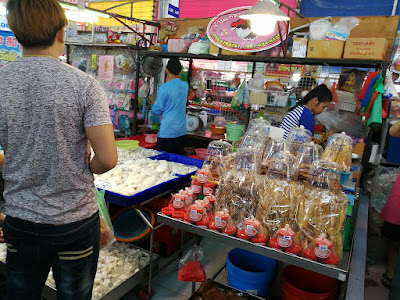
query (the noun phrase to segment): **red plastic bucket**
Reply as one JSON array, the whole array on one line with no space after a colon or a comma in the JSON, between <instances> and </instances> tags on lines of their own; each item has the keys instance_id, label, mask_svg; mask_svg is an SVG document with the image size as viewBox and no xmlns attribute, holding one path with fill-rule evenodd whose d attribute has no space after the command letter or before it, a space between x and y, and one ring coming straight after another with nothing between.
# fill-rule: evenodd
<instances>
[{"instance_id":1,"label":"red plastic bucket","mask_svg":"<svg viewBox=\"0 0 400 300\"><path fill-rule=\"evenodd\" d=\"M337 287L337 283L335 279L295 266L288 266L283 271L280 282L282 294L281 300L334 300L336 295Z\"/></svg>"}]
</instances>

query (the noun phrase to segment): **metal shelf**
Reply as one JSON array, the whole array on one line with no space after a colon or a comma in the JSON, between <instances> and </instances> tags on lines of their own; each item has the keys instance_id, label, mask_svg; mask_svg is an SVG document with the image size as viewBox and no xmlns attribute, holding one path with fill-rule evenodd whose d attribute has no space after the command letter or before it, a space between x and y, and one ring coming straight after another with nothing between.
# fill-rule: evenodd
<instances>
[{"instance_id":1,"label":"metal shelf","mask_svg":"<svg viewBox=\"0 0 400 300\"><path fill-rule=\"evenodd\" d=\"M263 57L251 55L224 55L198 54L166 52L154 51L143 51L141 54L145 56L158 56L162 58L171 58L175 57L183 59L199 59L232 61L240 61L257 62L268 63L291 64L314 65L331 66L352 67L375 68L381 68L383 64L389 63L389 61L377 60L367 60L345 59L321 59L305 58Z\"/></svg>"},{"instance_id":2,"label":"metal shelf","mask_svg":"<svg viewBox=\"0 0 400 300\"><path fill-rule=\"evenodd\" d=\"M267 247L257 245L239 238L226 235L219 232L201 228L195 225L166 216L158 212L158 222L186 231L202 236L217 240L235 247L237 247L284 262L288 264L295 265L342 281L346 281L350 261L348 253L344 252L341 263L339 268L322 264L318 262L312 261L304 258Z\"/></svg>"}]
</instances>

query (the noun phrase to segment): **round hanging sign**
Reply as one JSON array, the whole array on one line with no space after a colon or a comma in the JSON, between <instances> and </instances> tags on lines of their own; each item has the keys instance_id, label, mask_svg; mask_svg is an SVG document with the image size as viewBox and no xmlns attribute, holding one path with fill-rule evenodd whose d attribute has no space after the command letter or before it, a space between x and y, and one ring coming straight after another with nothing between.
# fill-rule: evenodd
<instances>
[{"instance_id":1,"label":"round hanging sign","mask_svg":"<svg viewBox=\"0 0 400 300\"><path fill-rule=\"evenodd\" d=\"M257 52L273 48L281 43L278 26L276 24L274 31L267 35L258 35L253 32L248 21L240 18L240 15L251 8L250 6L246 7L242 7L230 9L219 14L210 21L207 28L207 35L212 43L219 47L230 51L239 52ZM285 39L288 26L287 22L280 22L282 35L282 39Z\"/></svg>"}]
</instances>

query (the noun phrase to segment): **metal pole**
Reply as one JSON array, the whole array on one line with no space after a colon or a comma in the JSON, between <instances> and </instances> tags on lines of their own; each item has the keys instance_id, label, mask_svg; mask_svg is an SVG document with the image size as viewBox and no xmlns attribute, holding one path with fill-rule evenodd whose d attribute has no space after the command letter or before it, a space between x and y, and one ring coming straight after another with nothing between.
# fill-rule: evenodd
<instances>
[{"instance_id":1,"label":"metal pole","mask_svg":"<svg viewBox=\"0 0 400 300\"><path fill-rule=\"evenodd\" d=\"M396 13L398 2L398 0L394 0L392 9L391 16L394 16Z\"/></svg>"},{"instance_id":2,"label":"metal pole","mask_svg":"<svg viewBox=\"0 0 400 300\"><path fill-rule=\"evenodd\" d=\"M150 247L149 260L149 270L148 287L148 295L151 295L152 291L152 268L153 256L154 238L154 231L155 230L151 229L150 238Z\"/></svg>"},{"instance_id":3,"label":"metal pole","mask_svg":"<svg viewBox=\"0 0 400 300\"><path fill-rule=\"evenodd\" d=\"M133 108L133 122L131 130L132 134L132 136L136 135L137 131L137 120L138 100L139 81L140 75L140 61L139 52L137 49L136 54L136 64L135 83L135 90L132 108Z\"/></svg>"},{"instance_id":4,"label":"metal pole","mask_svg":"<svg viewBox=\"0 0 400 300\"><path fill-rule=\"evenodd\" d=\"M95 23L92 23L92 42L94 45L95 39Z\"/></svg>"}]
</instances>

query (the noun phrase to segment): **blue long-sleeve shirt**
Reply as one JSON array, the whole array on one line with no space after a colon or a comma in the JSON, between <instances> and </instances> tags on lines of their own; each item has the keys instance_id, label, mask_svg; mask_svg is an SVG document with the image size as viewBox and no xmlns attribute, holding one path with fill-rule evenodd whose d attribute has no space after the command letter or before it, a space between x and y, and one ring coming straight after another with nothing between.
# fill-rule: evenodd
<instances>
[{"instance_id":1,"label":"blue long-sleeve shirt","mask_svg":"<svg viewBox=\"0 0 400 300\"><path fill-rule=\"evenodd\" d=\"M174 138L182 136L186 134L186 105L189 87L187 82L179 79L174 79L161 85L158 90L156 102L151 109L152 113L158 115L162 114L160 129L158 133L158 137L163 138Z\"/></svg>"},{"instance_id":2,"label":"blue long-sleeve shirt","mask_svg":"<svg viewBox=\"0 0 400 300\"><path fill-rule=\"evenodd\" d=\"M294 128L300 127L300 125L302 125L307 129L314 135L314 128L315 122L313 113L306 107L302 106L299 106L296 108L287 115L283 121L280 126L280 128L284 129L285 133L284 134L284 138L287 138L289 131Z\"/></svg>"}]
</instances>

